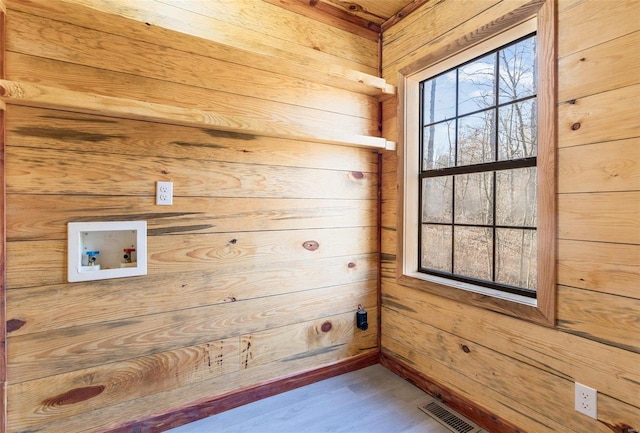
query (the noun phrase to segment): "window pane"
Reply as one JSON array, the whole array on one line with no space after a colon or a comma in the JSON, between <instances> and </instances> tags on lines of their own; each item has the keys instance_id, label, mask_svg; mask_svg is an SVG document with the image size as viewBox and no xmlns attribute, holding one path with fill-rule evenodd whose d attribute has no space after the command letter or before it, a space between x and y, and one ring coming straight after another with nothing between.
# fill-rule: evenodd
<instances>
[{"instance_id":1,"label":"window pane","mask_svg":"<svg viewBox=\"0 0 640 433\"><path fill-rule=\"evenodd\" d=\"M452 120L425 127L424 127L423 150L423 170L435 169L449 167L454 165L455 152L455 120Z\"/></svg>"},{"instance_id":2,"label":"window pane","mask_svg":"<svg viewBox=\"0 0 640 433\"><path fill-rule=\"evenodd\" d=\"M455 176L455 224L493 224L493 172L485 172L483 173L478 173L459 175Z\"/></svg>"},{"instance_id":3,"label":"window pane","mask_svg":"<svg viewBox=\"0 0 640 433\"><path fill-rule=\"evenodd\" d=\"M527 227L537 227L537 208L536 179L537 171L535 167L500 171L496 173L496 224L501 225Z\"/></svg>"},{"instance_id":4,"label":"window pane","mask_svg":"<svg viewBox=\"0 0 640 433\"><path fill-rule=\"evenodd\" d=\"M420 175L417 179L420 189L419 233L419 263L421 272L435 274L452 273L451 279L479 285L512 292L504 285L527 288L535 286L536 257L528 255L528 249L535 249L537 222L537 130L538 116L536 36L527 36L519 28L516 41L504 46L504 39L496 43L494 49L466 63L462 60L451 69L420 83L420 115L411 121L412 128L422 128L419 147ZM527 22L527 31L531 31L531 22Z\"/></svg>"},{"instance_id":5,"label":"window pane","mask_svg":"<svg viewBox=\"0 0 640 433\"><path fill-rule=\"evenodd\" d=\"M490 107L495 105L495 72L496 54L493 53L460 67L458 78L459 83L458 94L458 116Z\"/></svg>"},{"instance_id":6,"label":"window pane","mask_svg":"<svg viewBox=\"0 0 640 433\"><path fill-rule=\"evenodd\" d=\"M456 71L453 70L424 82L423 83L423 125L425 125L451 118L455 116L456 102Z\"/></svg>"},{"instance_id":7,"label":"window pane","mask_svg":"<svg viewBox=\"0 0 640 433\"><path fill-rule=\"evenodd\" d=\"M458 120L458 146L457 165L460 166L495 161L495 121L494 110L486 111L463 117Z\"/></svg>"},{"instance_id":8,"label":"window pane","mask_svg":"<svg viewBox=\"0 0 640 433\"><path fill-rule=\"evenodd\" d=\"M422 253L421 262L421 267L450 273L452 269L451 262L451 256L452 240L451 236L452 230L451 226L436 225L422 224L422 242L421 249Z\"/></svg>"},{"instance_id":9,"label":"window pane","mask_svg":"<svg viewBox=\"0 0 640 433\"><path fill-rule=\"evenodd\" d=\"M488 228L472 227L455 227L454 244L454 274L462 275L492 281L492 268L493 246L492 229Z\"/></svg>"},{"instance_id":10,"label":"window pane","mask_svg":"<svg viewBox=\"0 0 640 433\"><path fill-rule=\"evenodd\" d=\"M536 276L537 262L537 238L535 230L503 229L497 229L496 236L496 281L508 285L532 289L536 288L537 280Z\"/></svg>"},{"instance_id":11,"label":"window pane","mask_svg":"<svg viewBox=\"0 0 640 433\"><path fill-rule=\"evenodd\" d=\"M533 36L518 43L505 48L499 52L500 71L499 72L500 79L499 84L499 102L504 103L513 100L535 95L537 91L536 62L536 37Z\"/></svg>"},{"instance_id":12,"label":"window pane","mask_svg":"<svg viewBox=\"0 0 640 433\"><path fill-rule=\"evenodd\" d=\"M422 188L423 197L422 200L422 214L423 222L452 223L452 217L453 176L445 176L443 177L438 177L423 179Z\"/></svg>"},{"instance_id":13,"label":"window pane","mask_svg":"<svg viewBox=\"0 0 640 433\"><path fill-rule=\"evenodd\" d=\"M536 99L529 99L520 102L503 106L499 108L498 121L498 159L503 160L516 159L535 156L537 155L537 103Z\"/></svg>"}]
</instances>

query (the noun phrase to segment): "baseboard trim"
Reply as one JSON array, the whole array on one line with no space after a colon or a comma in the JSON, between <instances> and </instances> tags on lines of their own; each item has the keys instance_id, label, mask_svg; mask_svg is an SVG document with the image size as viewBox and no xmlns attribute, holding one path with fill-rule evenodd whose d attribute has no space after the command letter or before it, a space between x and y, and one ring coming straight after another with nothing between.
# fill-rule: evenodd
<instances>
[{"instance_id":1,"label":"baseboard trim","mask_svg":"<svg viewBox=\"0 0 640 433\"><path fill-rule=\"evenodd\" d=\"M358 355L321 368L281 378L242 389L166 413L141 420L132 421L107 431L111 433L155 433L182 425L278 394L288 391L313 383L379 363L379 352L373 352L365 354Z\"/></svg>"},{"instance_id":2,"label":"baseboard trim","mask_svg":"<svg viewBox=\"0 0 640 433\"><path fill-rule=\"evenodd\" d=\"M491 433L525 433L525 432L506 420L500 418L494 414L488 412L476 404L452 391L448 388L438 383L407 364L395 358L384 353L380 353L380 364L445 404L449 407L473 421Z\"/></svg>"},{"instance_id":3,"label":"baseboard trim","mask_svg":"<svg viewBox=\"0 0 640 433\"><path fill-rule=\"evenodd\" d=\"M353 357L321 368L292 375L248 387L166 413L140 420L132 421L109 430L108 433L155 433L179 426L272 396L323 380L379 363L391 371L444 403L492 433L525 433L523 430L491 413L433 380L402 361L383 353L372 352Z\"/></svg>"}]
</instances>

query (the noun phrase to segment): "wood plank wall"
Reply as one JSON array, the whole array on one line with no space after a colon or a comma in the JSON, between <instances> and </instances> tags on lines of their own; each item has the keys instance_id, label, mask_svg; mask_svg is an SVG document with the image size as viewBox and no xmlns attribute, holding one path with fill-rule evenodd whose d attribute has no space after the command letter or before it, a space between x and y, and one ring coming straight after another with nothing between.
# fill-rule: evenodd
<instances>
[{"instance_id":1,"label":"wood plank wall","mask_svg":"<svg viewBox=\"0 0 640 433\"><path fill-rule=\"evenodd\" d=\"M623 432L626 427L640 427L640 267L640 125L637 118L640 107L640 54L638 50L640 23L640 1L562 0L558 3L558 193L558 268L557 327L550 329L424 293L396 284L397 159L395 154L384 153L382 168L382 353L399 359L440 384L528 432ZM383 34L383 77L395 85L399 69L429 52L431 45L459 39L459 29L479 28L527 1L509 0L447 0L430 2ZM574 412L574 380L598 389L598 421ZM397 140L397 98L388 98L383 105L383 135L389 140Z\"/></svg>"},{"instance_id":2,"label":"wood plank wall","mask_svg":"<svg viewBox=\"0 0 640 433\"><path fill-rule=\"evenodd\" d=\"M123 423L156 416L238 390L378 351L377 303L378 247L378 154L370 150L75 113L10 104L6 112L7 246L7 379L9 432L102 432ZM358 73L377 74L377 42L373 39L321 24L272 4L251 0L224 2L179 1L7 0L6 79L137 100L260 116L284 126L336 128L353 134L378 135L378 103L371 91L353 91L345 80L336 79L336 87L310 65L324 64ZM108 221L145 219L148 223L148 276L72 284L66 282L66 224L71 221ZM174 181L174 206L154 205L157 180ZM369 311L369 331L355 330L355 310L360 303ZM319 243L316 250L303 247L308 240Z\"/></svg>"}]
</instances>

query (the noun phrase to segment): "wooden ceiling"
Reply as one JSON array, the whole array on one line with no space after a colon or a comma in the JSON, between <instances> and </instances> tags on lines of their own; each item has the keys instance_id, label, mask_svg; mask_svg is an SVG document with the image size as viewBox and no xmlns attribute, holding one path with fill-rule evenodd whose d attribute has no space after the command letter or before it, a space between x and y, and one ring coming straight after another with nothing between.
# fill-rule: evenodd
<instances>
[{"instance_id":1,"label":"wooden ceiling","mask_svg":"<svg viewBox=\"0 0 640 433\"><path fill-rule=\"evenodd\" d=\"M350 1L340 0L319 0L319 2L328 4L336 8L341 9L348 13L359 17L376 24L381 25L404 10L407 6L411 6L416 3L424 3L413 0L354 0Z\"/></svg>"},{"instance_id":2,"label":"wooden ceiling","mask_svg":"<svg viewBox=\"0 0 640 433\"><path fill-rule=\"evenodd\" d=\"M411 12L431 0L263 0L292 11L308 16L317 20L376 40L379 34L403 18Z\"/></svg>"}]
</instances>

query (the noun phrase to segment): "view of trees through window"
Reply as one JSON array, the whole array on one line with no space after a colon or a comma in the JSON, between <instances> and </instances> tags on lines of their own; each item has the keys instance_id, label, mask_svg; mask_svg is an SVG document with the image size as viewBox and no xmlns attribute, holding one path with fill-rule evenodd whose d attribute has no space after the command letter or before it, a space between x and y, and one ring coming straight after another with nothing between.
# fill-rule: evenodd
<instances>
[{"instance_id":1,"label":"view of trees through window","mask_svg":"<svg viewBox=\"0 0 640 433\"><path fill-rule=\"evenodd\" d=\"M535 297L537 245L536 238L537 215L536 184L537 118L536 35L529 36L421 82L421 192L420 271Z\"/></svg>"}]
</instances>

